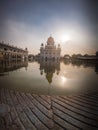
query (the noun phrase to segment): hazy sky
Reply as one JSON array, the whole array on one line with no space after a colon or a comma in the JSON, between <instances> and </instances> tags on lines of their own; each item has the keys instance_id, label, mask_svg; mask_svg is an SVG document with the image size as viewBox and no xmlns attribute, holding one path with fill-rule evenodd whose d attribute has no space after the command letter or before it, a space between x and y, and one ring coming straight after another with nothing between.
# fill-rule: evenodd
<instances>
[{"instance_id":1,"label":"hazy sky","mask_svg":"<svg viewBox=\"0 0 98 130\"><path fill-rule=\"evenodd\" d=\"M62 56L64 54L80 53L84 54L87 53L91 54L95 53L96 50L98 50L98 4L97 0L0 0L0 41L4 41L7 43L13 44L13 45L24 48L27 47L30 53L37 54L39 51L40 46L41 42L46 44L47 39L50 35L50 34L54 37L56 44L61 43L62 52Z\"/></svg>"}]
</instances>

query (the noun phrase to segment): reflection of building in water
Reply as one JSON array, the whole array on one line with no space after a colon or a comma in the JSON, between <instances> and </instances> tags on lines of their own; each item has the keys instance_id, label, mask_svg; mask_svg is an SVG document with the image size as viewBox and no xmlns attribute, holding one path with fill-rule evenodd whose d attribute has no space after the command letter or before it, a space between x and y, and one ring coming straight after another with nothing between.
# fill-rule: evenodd
<instances>
[{"instance_id":1,"label":"reflection of building in water","mask_svg":"<svg viewBox=\"0 0 98 130\"><path fill-rule=\"evenodd\" d=\"M95 71L97 75L98 73L98 62L95 66Z\"/></svg>"},{"instance_id":2,"label":"reflection of building in water","mask_svg":"<svg viewBox=\"0 0 98 130\"><path fill-rule=\"evenodd\" d=\"M78 66L78 67L82 66L86 68L87 67L96 67L94 66L98 65L98 62L96 61L88 61L84 60L86 61L82 60L71 60L73 61L67 61L69 62L65 61L62 62L66 65L71 64L74 66Z\"/></svg>"},{"instance_id":3,"label":"reflection of building in water","mask_svg":"<svg viewBox=\"0 0 98 130\"><path fill-rule=\"evenodd\" d=\"M79 61L75 60L77 61L72 60L74 61L64 61L62 62L66 65L72 64L74 66L81 67L81 66L85 68L91 67L95 69L96 74L98 74L98 62L96 61L85 61L79 60L81 61L77 60Z\"/></svg>"},{"instance_id":4,"label":"reflection of building in water","mask_svg":"<svg viewBox=\"0 0 98 130\"><path fill-rule=\"evenodd\" d=\"M58 61L40 61L40 73L42 76L45 72L46 78L50 84L51 83L52 83L53 74L56 73L58 75L60 71L60 62Z\"/></svg>"},{"instance_id":5,"label":"reflection of building in water","mask_svg":"<svg viewBox=\"0 0 98 130\"><path fill-rule=\"evenodd\" d=\"M8 45L10 44L5 44L4 42L0 42L0 60L6 61L4 60L12 61L16 61L14 60L20 61L29 59L28 58L28 52L27 48L24 49L26 50L24 50L20 48L18 48L14 46Z\"/></svg>"},{"instance_id":6,"label":"reflection of building in water","mask_svg":"<svg viewBox=\"0 0 98 130\"><path fill-rule=\"evenodd\" d=\"M5 72L8 72L16 70L20 68L25 67L26 71L27 70L28 62L24 61L26 62L10 62L4 61L6 62L2 62L0 65L0 76L6 75L5 74Z\"/></svg>"},{"instance_id":7,"label":"reflection of building in water","mask_svg":"<svg viewBox=\"0 0 98 130\"><path fill-rule=\"evenodd\" d=\"M47 45L45 45L45 48L43 43L41 44L40 53L40 58L43 59L47 60L50 59L55 60L59 60L60 59L60 55L61 51L60 45L59 43L57 48L54 41L55 40L51 37L49 37L47 41Z\"/></svg>"}]
</instances>

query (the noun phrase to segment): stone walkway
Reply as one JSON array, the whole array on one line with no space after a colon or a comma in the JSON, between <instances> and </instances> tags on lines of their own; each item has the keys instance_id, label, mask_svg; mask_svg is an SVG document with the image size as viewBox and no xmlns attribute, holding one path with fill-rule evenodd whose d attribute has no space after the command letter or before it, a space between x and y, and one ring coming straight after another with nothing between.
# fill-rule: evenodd
<instances>
[{"instance_id":1,"label":"stone walkway","mask_svg":"<svg viewBox=\"0 0 98 130\"><path fill-rule=\"evenodd\" d=\"M38 95L27 93L23 93L11 90L5 89L0 89L0 104L4 104L8 106L9 106L10 111L8 113L1 115L0 113L0 130L98 130L98 95L97 93L89 94L85 94L70 96L52 96Z\"/></svg>"}]
</instances>

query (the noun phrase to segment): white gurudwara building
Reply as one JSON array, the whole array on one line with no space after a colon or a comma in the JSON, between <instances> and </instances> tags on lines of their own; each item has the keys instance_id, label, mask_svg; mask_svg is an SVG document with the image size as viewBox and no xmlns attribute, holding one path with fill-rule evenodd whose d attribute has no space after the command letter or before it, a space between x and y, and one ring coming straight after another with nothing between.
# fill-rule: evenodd
<instances>
[{"instance_id":1,"label":"white gurudwara building","mask_svg":"<svg viewBox=\"0 0 98 130\"><path fill-rule=\"evenodd\" d=\"M44 45L42 42L40 49L40 58L46 60L50 59L51 60L59 60L60 59L61 49L60 44L58 44L57 48L54 41L54 38L50 36L47 40L47 43L44 47Z\"/></svg>"}]
</instances>

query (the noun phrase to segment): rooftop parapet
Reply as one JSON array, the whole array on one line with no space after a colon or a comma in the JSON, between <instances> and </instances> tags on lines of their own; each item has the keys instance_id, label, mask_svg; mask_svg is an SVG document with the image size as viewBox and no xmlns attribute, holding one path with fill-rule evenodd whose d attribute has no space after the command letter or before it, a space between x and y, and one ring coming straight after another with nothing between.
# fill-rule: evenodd
<instances>
[{"instance_id":1,"label":"rooftop parapet","mask_svg":"<svg viewBox=\"0 0 98 130\"><path fill-rule=\"evenodd\" d=\"M0 46L4 47L2 46L12 49L14 49L25 52L28 52L27 48L23 49L13 45L11 45L8 43L4 43L4 41L2 41L1 43L0 41Z\"/></svg>"}]
</instances>

